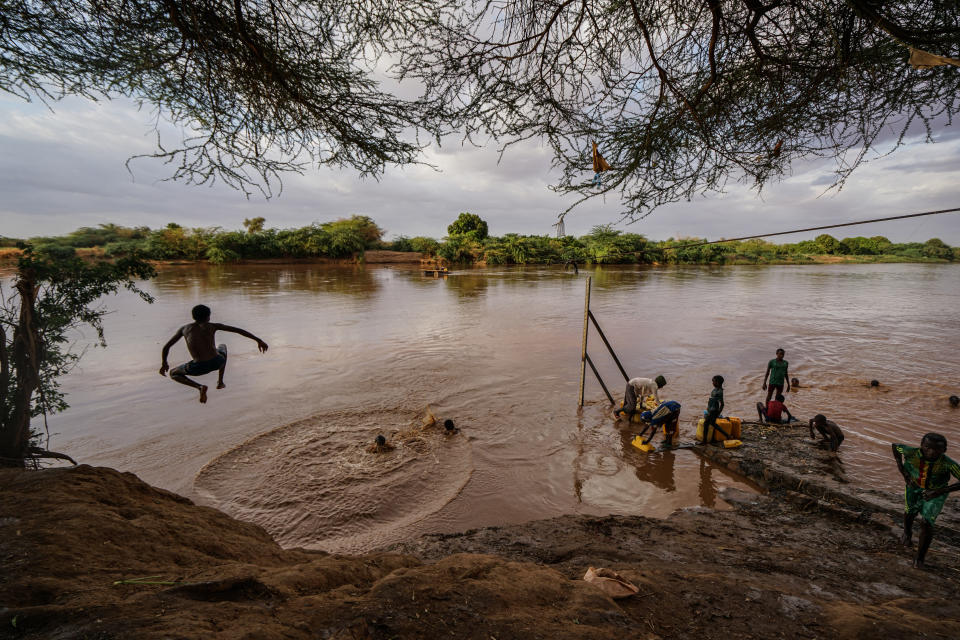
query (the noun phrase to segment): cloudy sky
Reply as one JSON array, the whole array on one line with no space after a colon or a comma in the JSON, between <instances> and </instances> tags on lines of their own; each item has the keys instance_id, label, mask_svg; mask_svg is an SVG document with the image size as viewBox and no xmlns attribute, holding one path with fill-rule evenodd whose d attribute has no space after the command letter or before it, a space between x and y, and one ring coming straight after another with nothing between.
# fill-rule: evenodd
<instances>
[{"instance_id":1,"label":"cloudy sky","mask_svg":"<svg viewBox=\"0 0 960 640\"><path fill-rule=\"evenodd\" d=\"M387 237L423 235L440 238L460 211L472 211L487 220L492 234L516 233L550 234L558 213L570 203L548 189L553 180L548 151L532 143L512 148L499 163L495 144L482 148L464 147L452 139L441 148L430 148L423 158L441 171L426 167L390 168L380 181L359 179L354 172L324 169L286 178L282 195L273 199L251 198L224 186L200 187L162 181L168 168L149 160L134 161L132 177L124 165L129 156L154 150L149 114L124 101L94 103L73 98L54 105L55 111L9 97L0 98L0 235L11 237L63 234L78 227L110 222L129 226L146 225L155 228L174 221L185 226L217 226L240 229L244 218L264 216L269 227L293 227L355 214L369 215L387 230ZM661 208L643 221L616 227L660 240L671 236L729 237L960 206L960 133L955 126L936 130L936 145L914 140L891 156L874 159L855 173L841 192L823 193L832 181L830 163L797 167L789 179L766 188L762 198L742 185L731 185L727 193ZM881 234L901 243L939 237L950 245L960 245L960 213L836 230L837 237ZM621 208L614 195L584 204L567 216L566 233L580 236L593 226L618 221ZM816 233L780 237L778 241L796 241Z\"/></svg>"}]
</instances>

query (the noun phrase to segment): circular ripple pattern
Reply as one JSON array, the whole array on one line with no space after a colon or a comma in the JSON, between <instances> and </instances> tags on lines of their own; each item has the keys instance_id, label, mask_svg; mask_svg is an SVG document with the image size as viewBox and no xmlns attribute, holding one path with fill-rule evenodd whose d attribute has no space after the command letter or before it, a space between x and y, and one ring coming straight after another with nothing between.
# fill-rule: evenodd
<instances>
[{"instance_id":1,"label":"circular ripple pattern","mask_svg":"<svg viewBox=\"0 0 960 640\"><path fill-rule=\"evenodd\" d=\"M362 552L421 533L416 524L444 507L460 493L472 474L470 443L464 434L444 435L442 425L422 427L417 411L399 409L358 412L325 413L286 425L253 438L214 459L200 470L194 484L199 495L234 517L261 525L283 546L326 550L330 552ZM395 448L383 453L370 452L367 448L381 432Z\"/></svg>"}]
</instances>

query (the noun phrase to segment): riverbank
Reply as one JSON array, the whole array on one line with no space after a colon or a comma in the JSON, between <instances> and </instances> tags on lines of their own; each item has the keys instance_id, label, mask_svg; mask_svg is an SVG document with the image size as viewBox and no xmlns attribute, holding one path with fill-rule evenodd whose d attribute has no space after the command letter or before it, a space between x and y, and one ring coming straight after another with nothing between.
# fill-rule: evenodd
<instances>
[{"instance_id":1,"label":"riverbank","mask_svg":"<svg viewBox=\"0 0 960 640\"><path fill-rule=\"evenodd\" d=\"M384 250L369 250L348 258L337 258L319 257L303 258L291 257L232 260L230 264L284 265L293 264L355 264L359 263L376 264L417 264L433 260L419 253ZM104 259L109 257L102 247L76 248L77 257L90 260ZM176 259L174 260L149 260L148 262L157 266L178 265L212 264L208 259ZM0 248L0 265L15 265L22 253L22 249L9 248Z\"/></svg>"},{"instance_id":2,"label":"riverbank","mask_svg":"<svg viewBox=\"0 0 960 640\"><path fill-rule=\"evenodd\" d=\"M853 517L900 526L903 514L903 492L880 491L866 484L855 475L847 473L843 463L843 455L830 452L821 440L811 440L809 426L800 424L774 425L749 422L742 425L743 446L735 449L695 446L697 453L739 475L748 478L766 490L779 492L803 509L820 509L843 510ZM937 538L960 546L960 507L957 500L948 499L937 521ZM914 442L909 446L919 446L919 442ZM890 465L895 465L891 456Z\"/></svg>"},{"instance_id":3,"label":"riverbank","mask_svg":"<svg viewBox=\"0 0 960 640\"><path fill-rule=\"evenodd\" d=\"M916 258L890 254L878 255L853 255L799 254L774 258L763 256L726 258L720 261L623 262L597 266L619 266L644 264L650 266L677 265L809 265L832 264L951 264L950 260L935 258ZM414 252L386 250L366 250L348 258L313 257L309 258L290 257L228 260L224 264L278 265L301 264L416 264L424 263L456 265L470 267L498 267L503 265L480 260L459 263L436 256ZM216 264L205 258L197 259L149 260L155 266L200 264L209 265ZM14 266L21 253L19 248L0 248L0 265ZM107 257L103 247L76 248L77 255L86 259L101 259ZM563 265L567 262L561 258L554 261L533 260L522 263L530 266Z\"/></svg>"},{"instance_id":4,"label":"riverbank","mask_svg":"<svg viewBox=\"0 0 960 640\"><path fill-rule=\"evenodd\" d=\"M0 548L5 570L0 581L0 637L5 638L390 638L647 638L678 637L799 638L916 637L919 628L929 637L960 636L960 604L948 596L960 589L960 562L955 552L935 540L926 572L910 569L910 554L895 541L895 530L882 521L856 517L844 510L802 507L776 491L765 497L731 490L723 494L734 510L684 509L663 520L634 516L571 516L444 535L430 535L366 556L343 556L279 547L262 529L110 469L84 466L31 472L0 469ZM637 596L615 601L581 579L588 566L612 568L641 588Z\"/></svg>"}]
</instances>

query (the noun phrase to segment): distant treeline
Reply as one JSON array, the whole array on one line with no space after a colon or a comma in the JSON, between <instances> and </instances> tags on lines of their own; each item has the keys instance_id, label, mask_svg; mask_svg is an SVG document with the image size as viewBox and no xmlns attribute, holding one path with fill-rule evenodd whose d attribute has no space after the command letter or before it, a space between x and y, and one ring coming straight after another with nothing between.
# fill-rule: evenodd
<instances>
[{"instance_id":1,"label":"distant treeline","mask_svg":"<svg viewBox=\"0 0 960 640\"><path fill-rule=\"evenodd\" d=\"M443 239L401 236L391 241L383 240L384 231L369 216L358 216L291 229L265 229L263 217L244 221L245 231L230 231L217 227L188 228L172 223L161 229L103 224L96 227L83 227L63 236L30 238L29 242L48 251L69 251L82 248L96 248L108 257L135 254L154 260L203 260L218 264L232 261L280 258L360 258L365 250L411 251L453 263L485 263L490 265L563 263L570 261L599 264L649 263L712 264L802 262L830 260L873 261L960 261L960 248L952 248L936 237L925 242L894 243L882 236L837 238L827 234L795 243L775 244L760 239L689 247L700 239L690 238L651 241L641 235L612 229L610 225L597 226L584 236L517 235L488 236L486 223L476 215L464 213L449 226ZM14 247L19 240L0 237L0 247Z\"/></svg>"}]
</instances>

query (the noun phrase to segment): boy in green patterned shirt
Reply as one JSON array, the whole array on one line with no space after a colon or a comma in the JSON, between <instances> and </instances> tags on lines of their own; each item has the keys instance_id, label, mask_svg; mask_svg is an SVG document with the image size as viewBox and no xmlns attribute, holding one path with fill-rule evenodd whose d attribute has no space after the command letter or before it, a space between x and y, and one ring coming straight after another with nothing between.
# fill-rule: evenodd
<instances>
[{"instance_id":1,"label":"boy in green patterned shirt","mask_svg":"<svg viewBox=\"0 0 960 640\"><path fill-rule=\"evenodd\" d=\"M905 546L912 546L912 524L918 512L922 518L914 567L920 568L924 567L924 558L932 540L934 522L944 506L947 494L960 489L960 481L949 486L950 476L960 480L960 465L945 455L947 441L941 434L929 433L923 437L919 448L907 446L903 444L892 444L892 451L900 472L906 482L905 493L904 531L902 541Z\"/></svg>"}]
</instances>

